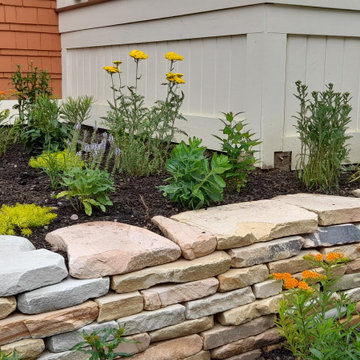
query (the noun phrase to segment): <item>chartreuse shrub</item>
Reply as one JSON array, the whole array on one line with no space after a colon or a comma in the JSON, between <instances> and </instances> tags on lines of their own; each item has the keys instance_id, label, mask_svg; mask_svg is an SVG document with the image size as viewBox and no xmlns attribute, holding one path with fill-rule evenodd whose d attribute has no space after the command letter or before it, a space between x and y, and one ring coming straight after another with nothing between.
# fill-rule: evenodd
<instances>
[{"instance_id":1,"label":"chartreuse shrub","mask_svg":"<svg viewBox=\"0 0 360 360\"><path fill-rule=\"evenodd\" d=\"M295 126L299 135L301 143L301 149L297 166L299 170L299 177L308 189L325 189L338 186L341 169L341 165L347 158L349 151L347 140L352 136L346 135L347 126L351 120L349 116L352 108L350 104L350 93L334 92L333 84L329 83L323 92L313 91L310 99L307 91L308 87L300 81L296 81L297 92L296 97L300 103L300 109L296 117L297 123Z\"/></svg>"},{"instance_id":2,"label":"chartreuse shrub","mask_svg":"<svg viewBox=\"0 0 360 360\"><path fill-rule=\"evenodd\" d=\"M50 207L41 207L34 204L21 204L17 203L15 206L11 206L3 205L0 209L0 234L7 235L15 235L20 232L22 235L27 236L31 235L32 231L31 228L43 226L48 225L51 221L57 217L57 214L49 212L53 209Z\"/></svg>"},{"instance_id":3,"label":"chartreuse shrub","mask_svg":"<svg viewBox=\"0 0 360 360\"><path fill-rule=\"evenodd\" d=\"M114 351L119 345L119 344L124 342L131 343L136 343L136 341L124 338L122 336L124 332L124 327L117 329L111 328L105 329L89 334L83 333L84 341L79 343L75 345L72 349L78 351L91 355L90 360L112 360L122 358L127 358L132 357L133 354L126 353L114 352Z\"/></svg>"},{"instance_id":4,"label":"chartreuse shrub","mask_svg":"<svg viewBox=\"0 0 360 360\"><path fill-rule=\"evenodd\" d=\"M303 280L297 280L287 273L277 273L272 276L278 280L283 280L285 289L289 289L280 303L279 316L276 325L281 335L285 337L287 341L286 346L295 356L304 360L343 360L360 359L360 336L357 330L358 324L352 324L353 314L357 305L342 293L334 290L339 279L334 274L336 269L350 261L341 253L330 252L325 258L320 254L303 256L313 267L321 268L321 272L305 270L302 274ZM335 315L330 315L329 310L335 311Z\"/></svg>"},{"instance_id":5,"label":"chartreuse shrub","mask_svg":"<svg viewBox=\"0 0 360 360\"><path fill-rule=\"evenodd\" d=\"M171 200L179 203L184 207L191 209L198 209L213 202L222 201L223 191L226 185L221 175L231 168L228 157L222 154L220 155L214 154L210 162L204 155L206 147L200 147L202 140L194 137L193 139L189 139L189 146L182 142L174 147L171 154L171 158L166 161L166 169L172 176L165 180L171 183L168 185L157 187L163 192L164 196L169 195Z\"/></svg>"},{"instance_id":6,"label":"chartreuse shrub","mask_svg":"<svg viewBox=\"0 0 360 360\"><path fill-rule=\"evenodd\" d=\"M249 131L244 129L247 125L244 121L235 119L237 115L242 114L240 113L234 114L231 112L227 113L223 113L226 119L219 119L224 125L222 132L225 136L224 138L214 135L218 139L222 142L222 151L227 154L231 168L224 173L223 176L226 181L227 185L230 189L235 189L239 192L241 187L246 185L248 173L256 168L254 166L256 162L254 147L260 144L261 142L253 138L254 134Z\"/></svg>"},{"instance_id":7,"label":"chartreuse shrub","mask_svg":"<svg viewBox=\"0 0 360 360\"><path fill-rule=\"evenodd\" d=\"M3 352L0 348L0 360L21 360L18 356L17 352L16 350L10 354Z\"/></svg>"}]
</instances>

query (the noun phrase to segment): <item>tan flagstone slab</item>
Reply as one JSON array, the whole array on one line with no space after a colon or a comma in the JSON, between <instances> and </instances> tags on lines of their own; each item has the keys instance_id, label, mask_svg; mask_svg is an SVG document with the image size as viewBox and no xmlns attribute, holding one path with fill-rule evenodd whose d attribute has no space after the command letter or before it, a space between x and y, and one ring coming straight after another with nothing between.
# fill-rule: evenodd
<instances>
[{"instance_id":1,"label":"tan flagstone slab","mask_svg":"<svg viewBox=\"0 0 360 360\"><path fill-rule=\"evenodd\" d=\"M200 351L200 352L196 354L189 357L184 358L181 360L211 360L210 356L210 352L208 351Z\"/></svg>"},{"instance_id":2,"label":"tan flagstone slab","mask_svg":"<svg viewBox=\"0 0 360 360\"><path fill-rule=\"evenodd\" d=\"M241 247L256 243L287 236L314 232L317 228L317 215L299 207L281 201L273 200L258 200L260 201L247 202L227 205L185 212L170 217L176 220L209 232L215 235L218 241L218 249L230 249L236 247Z\"/></svg>"},{"instance_id":3,"label":"tan flagstone slab","mask_svg":"<svg viewBox=\"0 0 360 360\"><path fill-rule=\"evenodd\" d=\"M172 241L150 231L146 229L121 223L105 221L100 221L74 225L56 230L46 235L46 240L52 245L57 247L62 250L67 251L69 259L69 268L70 274L74 277L83 279L100 277L108 275L123 274L148 267L171 262L179 258L181 254L180 248Z\"/></svg>"},{"instance_id":4,"label":"tan flagstone slab","mask_svg":"<svg viewBox=\"0 0 360 360\"><path fill-rule=\"evenodd\" d=\"M28 329L25 325L24 321L30 317L16 312L12 314L6 318L0 321L0 345L10 343L19 340L31 337Z\"/></svg>"},{"instance_id":5,"label":"tan flagstone slab","mask_svg":"<svg viewBox=\"0 0 360 360\"><path fill-rule=\"evenodd\" d=\"M15 311L16 307L16 300L14 296L10 296L12 297L0 297L0 319L4 319L5 318L14 311Z\"/></svg>"},{"instance_id":6,"label":"tan flagstone slab","mask_svg":"<svg viewBox=\"0 0 360 360\"><path fill-rule=\"evenodd\" d=\"M358 198L329 195L317 194L300 193L298 194L283 195L275 197L274 199L285 203L295 205L315 213L318 215L319 225L323 226L356 222L360 222L360 199Z\"/></svg>"},{"instance_id":7,"label":"tan flagstone slab","mask_svg":"<svg viewBox=\"0 0 360 360\"><path fill-rule=\"evenodd\" d=\"M19 359L38 359L39 355L45 350L45 345L43 339L25 339L13 343L1 346L1 350L6 354L10 356L16 349Z\"/></svg>"}]
</instances>

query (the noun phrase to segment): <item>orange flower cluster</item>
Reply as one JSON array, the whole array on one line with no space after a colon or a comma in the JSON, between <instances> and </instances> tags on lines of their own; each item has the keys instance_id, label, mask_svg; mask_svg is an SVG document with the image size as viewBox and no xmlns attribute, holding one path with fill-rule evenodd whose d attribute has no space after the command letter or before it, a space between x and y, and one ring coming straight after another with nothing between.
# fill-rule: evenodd
<instances>
[{"instance_id":1,"label":"orange flower cluster","mask_svg":"<svg viewBox=\"0 0 360 360\"><path fill-rule=\"evenodd\" d=\"M344 258L344 254L343 253L339 253L332 252L328 253L326 257L326 261L330 261L329 262Z\"/></svg>"},{"instance_id":2,"label":"orange flower cluster","mask_svg":"<svg viewBox=\"0 0 360 360\"><path fill-rule=\"evenodd\" d=\"M292 278L292 275L289 273L276 273L272 275L274 276L273 277L277 280L285 280L289 278Z\"/></svg>"},{"instance_id":3,"label":"orange flower cluster","mask_svg":"<svg viewBox=\"0 0 360 360\"><path fill-rule=\"evenodd\" d=\"M302 272L302 277L305 279L315 279L315 280L323 278L324 276L313 271L307 270Z\"/></svg>"},{"instance_id":4,"label":"orange flower cluster","mask_svg":"<svg viewBox=\"0 0 360 360\"><path fill-rule=\"evenodd\" d=\"M304 290L312 290L310 286L304 281L298 281L297 279L293 278L291 274L289 273L276 273L272 275L273 278L277 280L283 280L284 282L284 286L286 289L290 289L297 288Z\"/></svg>"}]
</instances>

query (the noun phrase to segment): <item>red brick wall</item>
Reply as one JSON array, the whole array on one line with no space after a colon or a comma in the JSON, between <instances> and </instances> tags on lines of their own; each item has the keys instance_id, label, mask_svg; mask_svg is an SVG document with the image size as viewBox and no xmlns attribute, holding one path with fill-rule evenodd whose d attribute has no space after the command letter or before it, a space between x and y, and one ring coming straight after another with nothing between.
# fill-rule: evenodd
<instances>
[{"instance_id":1,"label":"red brick wall","mask_svg":"<svg viewBox=\"0 0 360 360\"><path fill-rule=\"evenodd\" d=\"M10 77L16 70L16 64L21 64L23 70L27 70L31 60L40 69L48 71L52 79L52 86L57 97L61 98L61 51L60 36L58 32L58 17L55 11L56 5L56 0L0 0L0 90L6 90L11 88L10 81Z\"/></svg>"}]
</instances>

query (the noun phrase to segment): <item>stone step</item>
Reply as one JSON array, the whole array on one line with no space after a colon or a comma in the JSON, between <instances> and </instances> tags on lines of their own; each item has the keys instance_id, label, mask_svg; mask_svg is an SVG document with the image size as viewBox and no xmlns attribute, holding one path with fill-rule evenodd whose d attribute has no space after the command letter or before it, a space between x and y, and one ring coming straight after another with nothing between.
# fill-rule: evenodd
<instances>
[{"instance_id":1,"label":"stone step","mask_svg":"<svg viewBox=\"0 0 360 360\"><path fill-rule=\"evenodd\" d=\"M31 251L21 252L12 255L0 253L0 297L13 295L57 283L64 279L69 274L65 265L64 258L60 255L45 249L40 249Z\"/></svg>"},{"instance_id":2,"label":"stone step","mask_svg":"<svg viewBox=\"0 0 360 360\"><path fill-rule=\"evenodd\" d=\"M99 297L108 293L110 281L108 277L106 278L102 278L81 280L70 278L68 278L57 284L48 286L18 295L18 309L25 314L36 314L65 308L80 304L90 299Z\"/></svg>"},{"instance_id":3,"label":"stone step","mask_svg":"<svg viewBox=\"0 0 360 360\"><path fill-rule=\"evenodd\" d=\"M46 235L46 240L52 245L57 247L61 250L67 251L69 259L69 270L71 275L76 278L85 279L132 272L147 267L154 266L174 261L180 257L181 251L179 247L172 241L150 231L146 229L121 223L105 221L102 221L79 224L55 230Z\"/></svg>"}]
</instances>

